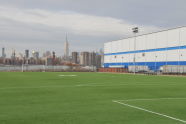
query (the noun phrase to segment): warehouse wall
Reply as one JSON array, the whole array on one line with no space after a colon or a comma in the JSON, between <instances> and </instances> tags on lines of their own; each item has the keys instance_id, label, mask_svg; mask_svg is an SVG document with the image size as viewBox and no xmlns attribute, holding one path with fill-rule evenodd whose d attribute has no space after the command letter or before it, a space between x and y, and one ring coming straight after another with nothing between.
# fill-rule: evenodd
<instances>
[{"instance_id":1,"label":"warehouse wall","mask_svg":"<svg viewBox=\"0 0 186 124\"><path fill-rule=\"evenodd\" d=\"M136 65L144 65L148 66L151 70L159 69L161 66L166 65L186 65L186 27L181 27L183 28L180 28L169 30L154 33L138 36L136 38L136 50L134 50L135 37L134 39L134 37L116 41L109 42L104 44L104 67L127 67L134 64L134 55L136 55Z\"/></svg>"}]
</instances>

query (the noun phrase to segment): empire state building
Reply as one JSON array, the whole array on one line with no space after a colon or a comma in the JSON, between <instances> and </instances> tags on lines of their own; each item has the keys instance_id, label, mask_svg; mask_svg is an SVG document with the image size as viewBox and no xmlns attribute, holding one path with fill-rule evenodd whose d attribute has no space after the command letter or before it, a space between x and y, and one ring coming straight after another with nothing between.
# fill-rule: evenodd
<instances>
[{"instance_id":1,"label":"empire state building","mask_svg":"<svg viewBox=\"0 0 186 124\"><path fill-rule=\"evenodd\" d=\"M67 36L66 35L66 40L64 46L64 56L65 60L68 60L69 58L69 45Z\"/></svg>"}]
</instances>

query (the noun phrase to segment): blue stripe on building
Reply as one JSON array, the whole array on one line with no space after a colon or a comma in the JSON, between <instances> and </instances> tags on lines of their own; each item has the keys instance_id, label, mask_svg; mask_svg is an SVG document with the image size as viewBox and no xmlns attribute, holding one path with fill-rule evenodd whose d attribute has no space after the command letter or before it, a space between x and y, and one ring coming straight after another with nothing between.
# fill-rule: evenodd
<instances>
[{"instance_id":1,"label":"blue stripe on building","mask_svg":"<svg viewBox=\"0 0 186 124\"><path fill-rule=\"evenodd\" d=\"M162 51L175 50L182 49L186 49L186 48L185 44L184 46L180 46L170 47L163 48L151 49L143 50L129 51L125 52L111 53L104 54L105 56L118 55L126 54L139 53L152 52Z\"/></svg>"},{"instance_id":2,"label":"blue stripe on building","mask_svg":"<svg viewBox=\"0 0 186 124\"><path fill-rule=\"evenodd\" d=\"M155 70L153 71L158 70L159 70L161 66L168 65L186 65L186 61L170 61L166 62L136 62L135 65L138 66L148 66L150 70ZM107 68L114 66L118 66L128 68L128 66L131 66L135 64L132 62L128 62L130 63L104 63L104 67Z\"/></svg>"}]
</instances>

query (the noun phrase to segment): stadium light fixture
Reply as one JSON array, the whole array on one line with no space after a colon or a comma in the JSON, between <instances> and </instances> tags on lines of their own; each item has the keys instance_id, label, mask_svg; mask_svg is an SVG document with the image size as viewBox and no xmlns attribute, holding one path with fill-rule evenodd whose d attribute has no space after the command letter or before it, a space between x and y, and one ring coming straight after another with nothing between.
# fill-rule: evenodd
<instances>
[{"instance_id":1,"label":"stadium light fixture","mask_svg":"<svg viewBox=\"0 0 186 124\"><path fill-rule=\"evenodd\" d=\"M137 27L133 28L132 27L133 33L135 33L135 34L139 32L139 28Z\"/></svg>"},{"instance_id":2,"label":"stadium light fixture","mask_svg":"<svg viewBox=\"0 0 186 124\"><path fill-rule=\"evenodd\" d=\"M139 31L139 28L137 27L133 28L132 29L132 30L135 36L134 39L135 37L134 42L134 51L137 51L136 50L136 35ZM134 67L134 74L136 74L136 53L134 52L134 57L133 61Z\"/></svg>"}]
</instances>

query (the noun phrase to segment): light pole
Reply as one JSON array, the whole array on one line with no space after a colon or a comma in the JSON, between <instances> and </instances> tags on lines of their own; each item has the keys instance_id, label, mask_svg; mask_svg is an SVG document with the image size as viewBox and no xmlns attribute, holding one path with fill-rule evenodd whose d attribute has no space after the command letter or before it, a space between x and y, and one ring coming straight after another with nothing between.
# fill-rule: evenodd
<instances>
[{"instance_id":1,"label":"light pole","mask_svg":"<svg viewBox=\"0 0 186 124\"><path fill-rule=\"evenodd\" d=\"M124 65L123 61L124 57L122 55L122 64L121 64L123 67L124 69Z\"/></svg>"},{"instance_id":2,"label":"light pole","mask_svg":"<svg viewBox=\"0 0 186 124\"><path fill-rule=\"evenodd\" d=\"M136 28L132 28L132 30L135 36L134 39L135 37L134 42L134 56L133 60L134 68L134 74L136 74L136 52L135 54L136 48L136 35L139 31L138 27L134 27Z\"/></svg>"}]
</instances>

